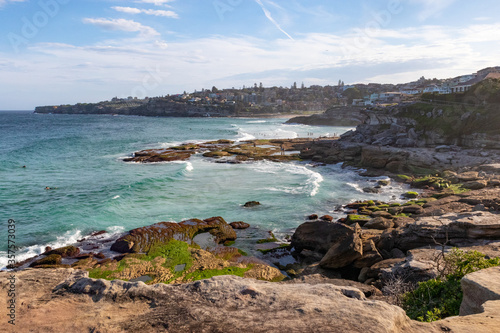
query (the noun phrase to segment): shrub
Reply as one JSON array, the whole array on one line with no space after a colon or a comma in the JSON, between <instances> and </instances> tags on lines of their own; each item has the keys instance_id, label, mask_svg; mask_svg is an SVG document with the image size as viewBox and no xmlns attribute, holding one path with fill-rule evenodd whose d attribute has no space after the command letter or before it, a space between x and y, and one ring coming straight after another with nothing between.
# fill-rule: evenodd
<instances>
[{"instance_id":1,"label":"shrub","mask_svg":"<svg viewBox=\"0 0 500 333\"><path fill-rule=\"evenodd\" d=\"M458 315L463 296L460 281L465 275L481 269L500 265L500 258L486 259L484 254L476 251L465 252L455 248L449 254L445 255L445 262L446 268L443 273L445 276L419 283L418 287L414 290L403 295L403 307L410 318L421 321L429 322L442 319L451 316Z\"/></svg>"}]
</instances>

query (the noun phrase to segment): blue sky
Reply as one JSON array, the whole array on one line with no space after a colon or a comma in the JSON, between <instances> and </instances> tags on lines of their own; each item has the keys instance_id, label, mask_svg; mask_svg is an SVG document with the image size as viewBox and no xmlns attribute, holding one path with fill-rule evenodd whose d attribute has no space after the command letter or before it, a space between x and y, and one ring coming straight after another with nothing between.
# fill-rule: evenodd
<instances>
[{"instance_id":1,"label":"blue sky","mask_svg":"<svg viewBox=\"0 0 500 333\"><path fill-rule=\"evenodd\" d=\"M415 80L422 76L444 78L471 73L488 66L500 65L500 21L496 18L500 10L500 0L471 1L457 0L367 0L363 1L311 0L37 0L0 0L0 109L32 109L38 105L72 104L79 102L94 102L119 97L135 96L139 97L164 95L213 87L226 88L248 86L261 82L266 86L290 86L293 82L324 85L336 84L340 78L347 83L400 83Z\"/></svg>"}]
</instances>

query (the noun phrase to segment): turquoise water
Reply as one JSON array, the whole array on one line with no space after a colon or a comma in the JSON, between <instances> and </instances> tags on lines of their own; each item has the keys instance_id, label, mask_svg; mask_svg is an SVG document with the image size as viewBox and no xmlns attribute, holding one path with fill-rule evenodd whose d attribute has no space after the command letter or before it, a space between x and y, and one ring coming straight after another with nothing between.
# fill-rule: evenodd
<instances>
[{"instance_id":1,"label":"turquoise water","mask_svg":"<svg viewBox=\"0 0 500 333\"><path fill-rule=\"evenodd\" d=\"M339 205L357 199L369 198L360 189L370 184L370 179L360 177L352 170L342 170L340 165L313 167L304 162L289 163L259 162L244 164L218 164L197 154L187 162L148 164L124 163L122 159L141 149L165 147L189 141L197 142L219 139L283 138L306 137L313 132L315 137L342 133L350 129L343 127L315 127L303 125L283 125L284 119L186 118L156 118L125 116L72 115L38 115L26 112L0 112L0 224L4 230L0 235L0 268L6 264L5 252L7 240L7 220L17 220L16 240L20 247L18 260L41 253L45 246L60 246L72 243L94 231L105 229L113 234L162 221L180 221L184 219L222 216L228 221L244 221L265 230L275 230L279 236L302 223L308 214L335 214L334 209ZM401 188L393 187L378 196L386 200L402 192ZM242 204L252 200L260 201L262 206L252 209L243 208Z\"/></svg>"}]
</instances>

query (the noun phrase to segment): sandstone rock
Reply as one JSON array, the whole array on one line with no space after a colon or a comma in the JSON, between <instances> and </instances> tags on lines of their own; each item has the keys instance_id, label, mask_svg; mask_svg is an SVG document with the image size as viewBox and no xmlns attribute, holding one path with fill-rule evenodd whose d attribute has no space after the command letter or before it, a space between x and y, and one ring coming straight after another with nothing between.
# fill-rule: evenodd
<instances>
[{"instance_id":1,"label":"sandstone rock","mask_svg":"<svg viewBox=\"0 0 500 333\"><path fill-rule=\"evenodd\" d=\"M353 232L345 237L339 239L333 244L325 255L319 263L321 267L326 268L331 268L331 269L344 267L348 265L363 255L363 247L362 242L358 234Z\"/></svg>"},{"instance_id":2,"label":"sandstone rock","mask_svg":"<svg viewBox=\"0 0 500 333\"><path fill-rule=\"evenodd\" d=\"M372 240L371 240L363 244L363 250L362 257L356 260L353 264L354 267L359 268L370 267L376 263L382 261L383 259L382 255L380 254Z\"/></svg>"},{"instance_id":3,"label":"sandstone rock","mask_svg":"<svg viewBox=\"0 0 500 333\"><path fill-rule=\"evenodd\" d=\"M470 181L466 182L463 184L462 185L463 188L474 190L482 189L488 186L488 181L484 180L477 180L475 181Z\"/></svg>"},{"instance_id":4,"label":"sandstone rock","mask_svg":"<svg viewBox=\"0 0 500 333\"><path fill-rule=\"evenodd\" d=\"M354 228L340 223L323 221L319 221L315 222L305 222L298 227L292 237L291 246L295 248L296 251L300 252L304 249L306 249L322 253L329 251L331 247L344 239L348 238L354 234L355 230Z\"/></svg>"},{"instance_id":5,"label":"sandstone rock","mask_svg":"<svg viewBox=\"0 0 500 333\"><path fill-rule=\"evenodd\" d=\"M416 220L413 219L408 217L397 217L393 219L394 227L398 228L401 227L405 227L407 224L412 223Z\"/></svg>"},{"instance_id":6,"label":"sandstone rock","mask_svg":"<svg viewBox=\"0 0 500 333\"><path fill-rule=\"evenodd\" d=\"M307 333L311 332L396 333L479 332L497 332L499 325L498 314L500 310L500 301L488 301L483 304L484 313L462 317L453 317L433 323L421 323L410 320L401 308L379 301L364 300L369 290L353 288L350 284L337 286L324 279L314 282L315 278L287 283L272 283L229 276L223 276L182 285L146 285L141 282L110 281L89 279L87 272L69 269L55 269L37 270L30 269L16 272L18 295L22 302L16 315L16 331L23 332L33 331L54 332L194 332L276 332ZM7 290L10 272L0 272L0 289Z\"/></svg>"},{"instance_id":7,"label":"sandstone rock","mask_svg":"<svg viewBox=\"0 0 500 333\"><path fill-rule=\"evenodd\" d=\"M231 222L229 225L234 229L246 229L250 227L251 226L247 223L240 221L236 222Z\"/></svg>"},{"instance_id":8,"label":"sandstone rock","mask_svg":"<svg viewBox=\"0 0 500 333\"><path fill-rule=\"evenodd\" d=\"M391 213L384 211L375 211L370 214L370 216L374 218L379 217L381 217L387 219L392 219L393 217Z\"/></svg>"},{"instance_id":9,"label":"sandstone rock","mask_svg":"<svg viewBox=\"0 0 500 333\"><path fill-rule=\"evenodd\" d=\"M428 280L438 276L438 265L443 265L443 262L440 249L416 249L408 251L408 254L403 261L397 262L380 269L382 281L387 281L395 277L403 277L406 282L414 283Z\"/></svg>"},{"instance_id":10,"label":"sandstone rock","mask_svg":"<svg viewBox=\"0 0 500 333\"><path fill-rule=\"evenodd\" d=\"M299 278L288 281L285 283L298 284L306 284L310 285L327 284L331 284L340 287L346 287L359 289L364 295L364 297L368 298L372 296L381 296L382 292L374 286L370 286L365 284L350 280L333 278L328 278L322 275L318 274L312 274L310 275L306 275ZM358 294L355 298L363 299L363 295ZM354 292L351 292L351 295L354 295Z\"/></svg>"},{"instance_id":11,"label":"sandstone rock","mask_svg":"<svg viewBox=\"0 0 500 333\"><path fill-rule=\"evenodd\" d=\"M363 227L369 229L374 229L383 230L391 228L395 225L392 221L392 220L381 217L377 217L366 223Z\"/></svg>"},{"instance_id":12,"label":"sandstone rock","mask_svg":"<svg viewBox=\"0 0 500 333\"><path fill-rule=\"evenodd\" d=\"M460 182L465 182L478 180L480 179L479 175L477 171L469 171L471 172L466 172L458 174L457 177Z\"/></svg>"},{"instance_id":13,"label":"sandstone rock","mask_svg":"<svg viewBox=\"0 0 500 333\"><path fill-rule=\"evenodd\" d=\"M450 213L437 217L423 217L419 218L414 222L401 229L396 229L394 235L395 247L405 251L424 246L438 243L443 244L448 241L448 245L455 246L462 245L461 243L465 241L472 242L478 239L500 239L500 222L498 215L487 212L467 212L465 213Z\"/></svg>"},{"instance_id":14,"label":"sandstone rock","mask_svg":"<svg viewBox=\"0 0 500 333\"><path fill-rule=\"evenodd\" d=\"M499 266L485 269L466 275L461 281L462 290L464 294L460 309L460 315L463 316L481 313L484 311L483 304L492 300L500 300L500 268Z\"/></svg>"},{"instance_id":15,"label":"sandstone rock","mask_svg":"<svg viewBox=\"0 0 500 333\"><path fill-rule=\"evenodd\" d=\"M216 237L216 241L220 244L228 240L236 240L236 234L231 226L226 223L222 217L216 217L205 220L193 219L183 221L179 223L166 222L162 222L148 226L131 230L125 235L121 237L111 246L111 250L123 253L132 252L137 253L142 252L147 253L150 249L156 245L165 243L172 239L180 240L191 243L194 236L198 233L205 232L209 232Z\"/></svg>"},{"instance_id":16,"label":"sandstone rock","mask_svg":"<svg viewBox=\"0 0 500 333\"><path fill-rule=\"evenodd\" d=\"M404 206L403 209L403 213L410 214L421 214L425 211L424 210L421 206L417 205L411 205L407 206Z\"/></svg>"}]
</instances>

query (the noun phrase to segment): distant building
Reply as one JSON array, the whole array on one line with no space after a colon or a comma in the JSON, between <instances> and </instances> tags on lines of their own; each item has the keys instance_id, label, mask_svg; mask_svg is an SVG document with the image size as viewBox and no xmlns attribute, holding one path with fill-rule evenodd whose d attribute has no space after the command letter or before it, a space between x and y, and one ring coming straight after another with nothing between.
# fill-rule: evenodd
<instances>
[{"instance_id":1,"label":"distant building","mask_svg":"<svg viewBox=\"0 0 500 333\"><path fill-rule=\"evenodd\" d=\"M479 71L483 74L477 76L476 78L470 80L452 87L451 88L451 92L454 93L459 93L468 91L472 86L487 79L500 79L500 72L490 71L482 70L484 71Z\"/></svg>"}]
</instances>

